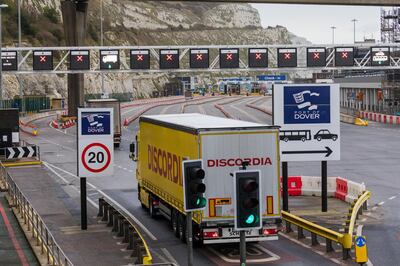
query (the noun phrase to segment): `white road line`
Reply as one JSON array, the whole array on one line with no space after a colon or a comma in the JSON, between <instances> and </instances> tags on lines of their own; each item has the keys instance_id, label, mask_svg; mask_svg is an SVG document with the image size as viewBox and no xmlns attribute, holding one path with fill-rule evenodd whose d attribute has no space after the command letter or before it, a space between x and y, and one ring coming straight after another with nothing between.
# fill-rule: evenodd
<instances>
[{"instance_id":1,"label":"white road line","mask_svg":"<svg viewBox=\"0 0 400 266\"><path fill-rule=\"evenodd\" d=\"M380 206L382 206L385 202L386 201L383 201L377 204Z\"/></svg>"},{"instance_id":2,"label":"white road line","mask_svg":"<svg viewBox=\"0 0 400 266\"><path fill-rule=\"evenodd\" d=\"M37 138L38 138L52 144L63 148L71 151L76 151L76 149L71 148L57 143L49 140L40 136L37 136Z\"/></svg>"},{"instance_id":3,"label":"white road line","mask_svg":"<svg viewBox=\"0 0 400 266\"><path fill-rule=\"evenodd\" d=\"M86 183L102 195L109 200L128 215L152 240L156 241L157 239L143 224L126 209L120 204L113 199L108 195L89 182ZM68 174L73 177L79 180L79 177L74 174L67 171L52 164L47 162L42 162L58 170ZM93 202L95 207L95 208L99 208L97 204ZM87 200L90 201L90 199Z\"/></svg>"},{"instance_id":4,"label":"white road line","mask_svg":"<svg viewBox=\"0 0 400 266\"><path fill-rule=\"evenodd\" d=\"M371 210L374 211L377 209L377 206L374 206L374 208L373 206Z\"/></svg>"},{"instance_id":5,"label":"white road line","mask_svg":"<svg viewBox=\"0 0 400 266\"><path fill-rule=\"evenodd\" d=\"M287 235L281 232L280 231L279 235L284 237L289 240L297 244L310 250L315 253L320 255L325 258L330 260L336 264L341 265L341 262L334 258L330 258L328 255L324 254L320 254L315 251L317 250L312 249L311 246L306 245L308 244L302 243L302 242Z\"/></svg>"},{"instance_id":6,"label":"white road line","mask_svg":"<svg viewBox=\"0 0 400 266\"><path fill-rule=\"evenodd\" d=\"M168 262L171 262L178 266L180 265L178 263L169 251L165 248L161 248L161 250L165 256L166 256L168 260L171 260Z\"/></svg>"},{"instance_id":7,"label":"white road line","mask_svg":"<svg viewBox=\"0 0 400 266\"><path fill-rule=\"evenodd\" d=\"M398 196L393 196L387 199L392 200L396 198Z\"/></svg>"}]
</instances>

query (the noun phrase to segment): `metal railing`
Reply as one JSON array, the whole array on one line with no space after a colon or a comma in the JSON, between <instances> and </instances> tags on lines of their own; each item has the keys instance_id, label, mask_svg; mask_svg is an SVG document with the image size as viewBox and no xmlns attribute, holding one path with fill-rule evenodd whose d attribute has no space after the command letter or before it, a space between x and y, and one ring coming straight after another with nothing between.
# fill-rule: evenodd
<instances>
[{"instance_id":1,"label":"metal railing","mask_svg":"<svg viewBox=\"0 0 400 266\"><path fill-rule=\"evenodd\" d=\"M4 191L7 191L7 197L10 207L14 208L15 214L20 216L20 219L27 228L28 233L25 234L28 239L30 232L32 239L36 240L36 246L41 248L41 255L46 255L48 264L51 265L68 266L72 266L72 263L61 249L53 236L41 217L21 190L14 181L1 162L0 163L0 179L3 183L4 187Z\"/></svg>"},{"instance_id":2,"label":"metal railing","mask_svg":"<svg viewBox=\"0 0 400 266\"><path fill-rule=\"evenodd\" d=\"M350 258L349 254L351 249L353 245L353 237L354 227L359 214L362 214L362 208L366 209L366 201L371 197L371 192L366 191L357 198L354 202L351 207L349 211L348 218L346 221L346 226L347 232L343 234L311 222L290 213L282 211L282 217L286 223L286 232L288 233L293 231L291 227L292 224L297 226L298 239L305 238L304 234L304 230L305 230L311 233L311 245L315 246L319 244L317 237L318 236L325 238L326 242L326 252L330 252L334 251L332 244L332 242L339 243L342 247L342 251L343 259L345 260Z\"/></svg>"},{"instance_id":3,"label":"metal railing","mask_svg":"<svg viewBox=\"0 0 400 266\"><path fill-rule=\"evenodd\" d=\"M135 259L134 263L137 264L152 265L152 256L145 240L133 222L126 213L113 203L103 198L99 198L99 210L98 217L102 217L102 221L107 222L107 226L112 227L112 232L116 233L118 237L122 237L122 243L127 243L127 250L132 250L131 256ZM170 264L161 264L164 265L172 265Z\"/></svg>"}]
</instances>

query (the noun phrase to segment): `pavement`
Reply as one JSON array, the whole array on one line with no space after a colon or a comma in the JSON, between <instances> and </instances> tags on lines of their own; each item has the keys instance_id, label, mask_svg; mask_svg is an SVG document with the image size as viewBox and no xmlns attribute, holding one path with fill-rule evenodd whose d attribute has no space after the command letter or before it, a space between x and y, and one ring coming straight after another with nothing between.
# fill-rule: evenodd
<instances>
[{"instance_id":1,"label":"pavement","mask_svg":"<svg viewBox=\"0 0 400 266\"><path fill-rule=\"evenodd\" d=\"M398 226L400 220L398 206L400 186L396 177L400 166L397 161L400 155L396 146L398 142L393 142L389 135L396 132L370 127L359 127L342 123L342 161L328 163L328 176L338 175L359 182L366 182L368 189L372 189L373 197L370 211L366 212L363 233L367 234L370 258L372 262L379 261L378 265L397 265L398 258L396 242ZM103 193L115 200L141 223L140 228L152 250L152 255L162 261L173 261L186 266L186 246L173 236L169 223L162 218L152 219L137 201L137 186L135 175L136 164L128 158L129 143L133 141L138 128L138 120L123 129L121 148L115 150L115 172L113 176L105 178L87 179L91 186L88 195L89 200L96 201ZM51 118L44 118L36 122L41 129L38 137L23 135L24 139L41 147L41 157L47 168L52 169L51 177L62 185L62 189L67 191L72 198L78 197L79 180L76 176L76 155L75 128L73 127L65 131L48 128ZM282 234L279 240L249 245L249 256L260 265L333 265L343 263L335 257L326 256L321 250L311 249L308 244L296 242L296 238ZM246 107L248 103L259 105L263 108L271 108L271 97L248 97L222 106L235 118L256 122L272 123L271 116L252 108ZM237 265L238 261L237 245L214 245L195 249L194 254L196 265ZM185 107L185 113L196 112L220 116L224 115L213 106L229 101L232 97L226 97L216 101ZM320 175L320 165L313 162L289 164L289 175ZM145 114L181 113L182 103L152 108ZM311 197L304 203L289 202L293 212L302 210L296 208L296 204L315 206L316 210L303 210L302 215L309 215L320 208L320 198ZM340 227L339 217L343 206L339 206L337 212L327 215L320 223L332 220L339 222L330 225ZM381 260L377 259L388 238L392 248L386 248L387 256ZM134 107L123 110L122 119L134 113L142 107ZM382 209L390 206L390 226L382 222L383 217L387 218L388 212ZM388 235L393 232L387 239L378 239L378 235L384 232ZM334 210L336 203L329 201L329 206ZM319 212L315 216L322 216ZM399 138L396 134L395 139Z\"/></svg>"},{"instance_id":2,"label":"pavement","mask_svg":"<svg viewBox=\"0 0 400 266\"><path fill-rule=\"evenodd\" d=\"M8 208L8 203L3 192L0 192L0 265L12 265L35 266L39 264L21 228L18 223L16 218L9 207Z\"/></svg>"},{"instance_id":3,"label":"pavement","mask_svg":"<svg viewBox=\"0 0 400 266\"><path fill-rule=\"evenodd\" d=\"M121 238L116 238L109 227L97 217L97 210L92 206L88 205L88 230L84 231L80 230L80 203L79 198L69 195L68 189L63 189L63 185L52 178L49 174L49 170L44 166L33 166L28 167L20 167L8 168L9 173L39 214L61 248L66 255L74 265L126 265L133 262L133 258L129 256L131 251L124 251L126 245L120 244Z\"/></svg>"}]
</instances>

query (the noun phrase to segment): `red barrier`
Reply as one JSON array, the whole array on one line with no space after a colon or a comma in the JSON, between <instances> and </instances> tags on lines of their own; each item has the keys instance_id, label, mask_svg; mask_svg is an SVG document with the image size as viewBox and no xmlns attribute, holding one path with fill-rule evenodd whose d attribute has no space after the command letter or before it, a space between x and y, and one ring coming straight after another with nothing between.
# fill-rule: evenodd
<instances>
[{"instance_id":1,"label":"red barrier","mask_svg":"<svg viewBox=\"0 0 400 266\"><path fill-rule=\"evenodd\" d=\"M300 196L302 192L302 183L301 176L292 176L288 177L288 192L289 196Z\"/></svg>"},{"instance_id":2,"label":"red barrier","mask_svg":"<svg viewBox=\"0 0 400 266\"><path fill-rule=\"evenodd\" d=\"M389 119L389 123L392 124L393 124L393 116L390 116Z\"/></svg>"},{"instance_id":3,"label":"red barrier","mask_svg":"<svg viewBox=\"0 0 400 266\"><path fill-rule=\"evenodd\" d=\"M335 198L339 199L343 201L345 201L345 199L347 195L348 191L347 180L342 179L338 177L337 179L336 177L336 185Z\"/></svg>"}]
</instances>

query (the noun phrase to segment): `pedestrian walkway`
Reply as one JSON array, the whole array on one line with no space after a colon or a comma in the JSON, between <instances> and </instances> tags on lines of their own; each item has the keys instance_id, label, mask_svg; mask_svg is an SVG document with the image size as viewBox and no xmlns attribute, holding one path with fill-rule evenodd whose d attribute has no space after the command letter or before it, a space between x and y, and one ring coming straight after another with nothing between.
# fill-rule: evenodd
<instances>
[{"instance_id":1,"label":"pedestrian walkway","mask_svg":"<svg viewBox=\"0 0 400 266\"><path fill-rule=\"evenodd\" d=\"M72 263L74 266L87 265L126 265L133 262L133 258L130 257L131 251L125 251L126 245L120 243L122 238L115 238L109 227L97 218L97 210L88 204L88 230L84 231L80 230L80 204L79 197L75 196L71 196L67 189L63 189L60 183L53 179L46 170L44 166L31 166L29 167L8 168L8 172L35 209L40 215L61 249Z\"/></svg>"},{"instance_id":2,"label":"pedestrian walkway","mask_svg":"<svg viewBox=\"0 0 400 266\"><path fill-rule=\"evenodd\" d=\"M20 265L27 266L29 265L34 266L39 265L34 254L29 245L12 211L8 208L8 204L3 193L0 193L0 265Z\"/></svg>"}]
</instances>

